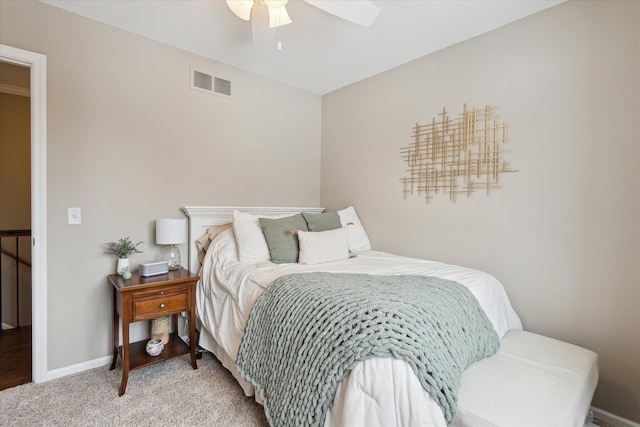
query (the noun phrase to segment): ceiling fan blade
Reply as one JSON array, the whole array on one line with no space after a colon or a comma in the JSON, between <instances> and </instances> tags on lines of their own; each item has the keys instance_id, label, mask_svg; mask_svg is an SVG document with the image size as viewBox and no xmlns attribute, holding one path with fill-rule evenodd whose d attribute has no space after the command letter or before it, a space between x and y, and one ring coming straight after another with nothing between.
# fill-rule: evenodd
<instances>
[{"instance_id":1,"label":"ceiling fan blade","mask_svg":"<svg viewBox=\"0 0 640 427\"><path fill-rule=\"evenodd\" d=\"M326 12L334 15L350 22L365 26L369 26L373 23L380 13L380 9L376 5L369 1L363 0L304 0L308 3Z\"/></svg>"}]
</instances>

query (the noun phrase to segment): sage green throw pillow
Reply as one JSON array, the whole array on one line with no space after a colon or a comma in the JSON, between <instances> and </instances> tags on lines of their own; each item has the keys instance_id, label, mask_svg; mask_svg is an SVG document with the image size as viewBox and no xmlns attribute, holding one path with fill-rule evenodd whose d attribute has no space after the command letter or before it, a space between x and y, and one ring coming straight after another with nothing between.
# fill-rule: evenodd
<instances>
[{"instance_id":1,"label":"sage green throw pillow","mask_svg":"<svg viewBox=\"0 0 640 427\"><path fill-rule=\"evenodd\" d=\"M336 212L327 212L319 214L302 213L306 222L308 227L308 231L317 232L332 230L337 229L342 227L342 226L339 214Z\"/></svg>"},{"instance_id":2,"label":"sage green throw pillow","mask_svg":"<svg viewBox=\"0 0 640 427\"><path fill-rule=\"evenodd\" d=\"M259 218L271 257L271 261L278 264L283 263L297 263L299 250L297 231L309 231L305 220L302 214L297 214L292 216L277 219L263 218Z\"/></svg>"}]
</instances>

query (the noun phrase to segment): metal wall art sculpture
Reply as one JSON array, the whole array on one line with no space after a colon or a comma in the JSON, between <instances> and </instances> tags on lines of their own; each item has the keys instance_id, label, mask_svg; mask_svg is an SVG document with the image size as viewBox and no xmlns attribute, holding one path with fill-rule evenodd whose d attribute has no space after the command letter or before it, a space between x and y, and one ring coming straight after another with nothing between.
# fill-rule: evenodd
<instances>
[{"instance_id":1,"label":"metal wall art sculpture","mask_svg":"<svg viewBox=\"0 0 640 427\"><path fill-rule=\"evenodd\" d=\"M485 188L488 195L492 189L500 188L500 177L502 173L515 172L503 158L503 153L510 150L504 147L508 140L507 133L508 123L498 124L497 118L494 114L495 107L487 106L483 108L468 110L465 103L462 113L452 120L445 108L438 114L441 118L438 122L435 116L430 123L422 125L416 123L412 137L414 141L401 149L401 156L407 165L406 176L402 178L404 196L416 194L425 197L427 202L440 192L449 194L450 201L455 203L460 192L469 196L478 189Z\"/></svg>"}]
</instances>

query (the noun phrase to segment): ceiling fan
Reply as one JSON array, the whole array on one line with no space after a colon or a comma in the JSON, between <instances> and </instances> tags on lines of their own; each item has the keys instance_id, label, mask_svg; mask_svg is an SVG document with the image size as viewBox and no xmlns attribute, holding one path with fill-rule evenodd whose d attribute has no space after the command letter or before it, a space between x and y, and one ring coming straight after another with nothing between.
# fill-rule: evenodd
<instances>
[{"instance_id":1,"label":"ceiling fan","mask_svg":"<svg viewBox=\"0 0 640 427\"><path fill-rule=\"evenodd\" d=\"M372 24L380 13L380 9L370 1L362 0L355 1L335 0L304 0L305 2L326 12L348 21L354 23L364 26L368 26ZM251 15L253 7L267 7L269 14L269 28L274 28L293 23L286 10L286 5L289 0L226 0L228 7L240 18L247 21L251 20Z\"/></svg>"}]
</instances>

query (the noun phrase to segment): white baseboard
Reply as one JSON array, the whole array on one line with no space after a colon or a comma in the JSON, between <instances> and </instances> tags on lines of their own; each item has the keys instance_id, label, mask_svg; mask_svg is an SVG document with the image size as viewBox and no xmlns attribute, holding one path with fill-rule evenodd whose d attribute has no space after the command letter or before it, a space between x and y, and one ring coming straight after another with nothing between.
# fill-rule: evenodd
<instances>
[{"instance_id":1,"label":"white baseboard","mask_svg":"<svg viewBox=\"0 0 640 427\"><path fill-rule=\"evenodd\" d=\"M112 356L105 356L100 358L65 367L53 370L47 372L47 381L73 374L87 370L107 365L111 363Z\"/></svg>"},{"instance_id":2,"label":"white baseboard","mask_svg":"<svg viewBox=\"0 0 640 427\"><path fill-rule=\"evenodd\" d=\"M100 358L84 362L53 370L47 371L47 378L42 382L51 380L73 374L81 372L86 370L95 368L103 366L110 364L112 360L112 356L105 356ZM189 342L188 335L182 337L185 342Z\"/></svg>"},{"instance_id":3,"label":"white baseboard","mask_svg":"<svg viewBox=\"0 0 640 427\"><path fill-rule=\"evenodd\" d=\"M603 410L595 407L591 407L592 412L594 417L613 425L616 427L640 427L640 424L613 414Z\"/></svg>"}]
</instances>

